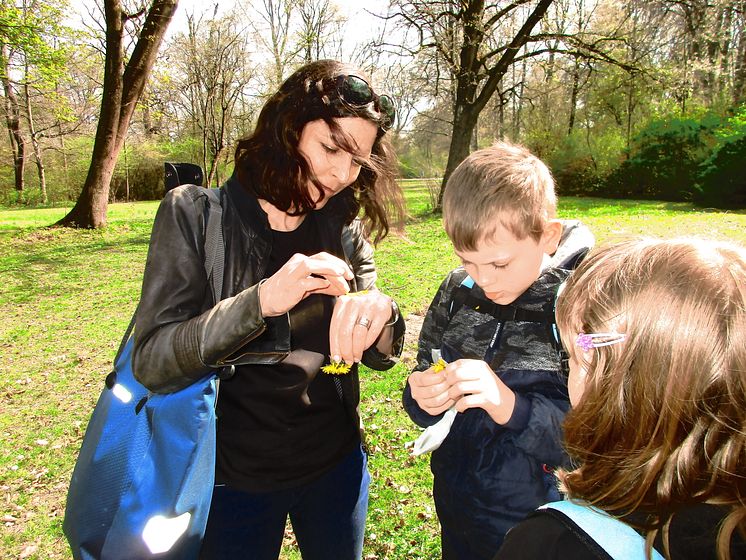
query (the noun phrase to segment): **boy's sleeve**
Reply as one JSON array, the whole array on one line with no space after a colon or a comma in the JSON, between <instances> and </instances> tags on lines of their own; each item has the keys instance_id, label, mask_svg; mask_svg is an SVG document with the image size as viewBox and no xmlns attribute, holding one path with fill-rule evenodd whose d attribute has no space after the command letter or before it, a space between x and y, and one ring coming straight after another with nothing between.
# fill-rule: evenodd
<instances>
[{"instance_id":1,"label":"boy's sleeve","mask_svg":"<svg viewBox=\"0 0 746 560\"><path fill-rule=\"evenodd\" d=\"M450 300L450 294L452 290L451 281L453 275L449 274L447 278L442 282L431 303L426 314L419 337L417 363L413 371L425 371L432 365L432 349L440 347L444 330L448 323L448 307ZM420 426L426 427L436 423L443 415L432 416L422 410L412 396L410 387L407 380L403 395L403 407L413 421Z\"/></svg>"},{"instance_id":2,"label":"boy's sleeve","mask_svg":"<svg viewBox=\"0 0 746 560\"><path fill-rule=\"evenodd\" d=\"M515 445L526 453L539 461L552 467L567 466L569 461L568 457L563 445L562 423L569 408L569 402L562 400L550 398L543 394L532 392L523 393L515 391L515 408L510 420L503 426L513 432Z\"/></svg>"}]
</instances>

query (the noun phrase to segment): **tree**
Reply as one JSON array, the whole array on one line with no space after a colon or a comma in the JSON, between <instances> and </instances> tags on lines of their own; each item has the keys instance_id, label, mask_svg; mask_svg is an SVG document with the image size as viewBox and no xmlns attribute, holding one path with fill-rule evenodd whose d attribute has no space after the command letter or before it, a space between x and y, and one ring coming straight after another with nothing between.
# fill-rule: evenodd
<instances>
[{"instance_id":1,"label":"tree","mask_svg":"<svg viewBox=\"0 0 746 560\"><path fill-rule=\"evenodd\" d=\"M339 37L345 21L338 13L336 7L328 0L319 0L317 1L300 1L297 6L297 12L300 19L300 24L298 32L298 46L304 63L324 58L340 58L341 41Z\"/></svg>"},{"instance_id":2,"label":"tree","mask_svg":"<svg viewBox=\"0 0 746 560\"><path fill-rule=\"evenodd\" d=\"M480 0L440 1L399 1L399 17L407 28L417 33L420 50L434 50L442 65L448 69L453 95L453 124L448 159L438 200L438 208L442 199L443 188L453 170L469 153L471 142L480 114L492 97L501 81L512 65L525 45L534 39L531 34L554 0L518 0L505 6ZM505 24L516 10L527 9L526 16L517 31Z\"/></svg>"},{"instance_id":3,"label":"tree","mask_svg":"<svg viewBox=\"0 0 746 560\"><path fill-rule=\"evenodd\" d=\"M738 37L734 52L734 81L732 99L733 106L746 102L746 1L742 0L734 2L736 18L735 23L736 36Z\"/></svg>"},{"instance_id":4,"label":"tree","mask_svg":"<svg viewBox=\"0 0 746 560\"><path fill-rule=\"evenodd\" d=\"M669 26L677 31L677 40L671 44L671 54L679 64L686 93L682 107L686 109L685 101L693 100L695 110L702 106L710 108L740 100L743 82L744 45L743 40L746 3L742 0L660 0L652 4L659 4L671 14Z\"/></svg>"},{"instance_id":5,"label":"tree","mask_svg":"<svg viewBox=\"0 0 746 560\"><path fill-rule=\"evenodd\" d=\"M182 91L188 118L195 124L202 143L203 165L207 172L206 184L211 184L216 178L218 183L221 179L217 174L217 163L228 147L235 109L253 75L250 59L250 36L246 29L240 27L235 13L218 18L213 18L206 21L188 16L188 35L175 37L171 55L184 81Z\"/></svg>"},{"instance_id":6,"label":"tree","mask_svg":"<svg viewBox=\"0 0 746 560\"><path fill-rule=\"evenodd\" d=\"M13 152L16 192L24 191L24 172L26 160L27 134L30 138L38 170L43 203L47 201L42 150L40 139L44 132L44 127L38 128L34 113L36 100L40 99L49 108L54 108L48 114L55 115L54 105L58 102L54 95L54 85L63 72L66 59L65 49L61 45L61 37L69 35L69 30L61 24L66 6L64 0L23 0L19 3L3 0L0 4L0 70L2 87L5 97L5 115Z\"/></svg>"},{"instance_id":7,"label":"tree","mask_svg":"<svg viewBox=\"0 0 746 560\"><path fill-rule=\"evenodd\" d=\"M104 76L101 107L90 167L81 193L74 207L55 225L86 228L99 228L105 225L110 185L117 159L124 142L129 123L153 66L166 30L177 8L178 0L154 0L146 14L145 7L135 14L127 14L120 0L104 0L104 13L106 25L106 46ZM128 21L137 19L145 15L145 21L129 60L126 60L125 45L125 26Z\"/></svg>"},{"instance_id":8,"label":"tree","mask_svg":"<svg viewBox=\"0 0 746 560\"><path fill-rule=\"evenodd\" d=\"M257 27L255 34L259 42L269 51L271 59L271 69L269 73L266 93L275 91L279 87L287 72L288 66L299 52L290 45L291 34L291 19L298 0L262 0L263 9L260 14L266 25L266 31Z\"/></svg>"},{"instance_id":9,"label":"tree","mask_svg":"<svg viewBox=\"0 0 746 560\"><path fill-rule=\"evenodd\" d=\"M12 48L6 43L1 43L0 48L0 73L2 73L2 82L5 100L5 117L10 139L14 165L15 185L16 191L20 193L24 190L24 175L26 152L26 141L21 129L21 107L16 90L16 86L11 79L11 66Z\"/></svg>"}]
</instances>

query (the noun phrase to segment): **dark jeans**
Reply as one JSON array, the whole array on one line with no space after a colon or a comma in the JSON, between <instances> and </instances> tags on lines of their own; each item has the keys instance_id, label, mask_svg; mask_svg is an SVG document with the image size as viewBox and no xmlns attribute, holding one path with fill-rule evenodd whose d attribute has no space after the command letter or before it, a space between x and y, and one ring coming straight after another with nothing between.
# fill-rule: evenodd
<instances>
[{"instance_id":1,"label":"dark jeans","mask_svg":"<svg viewBox=\"0 0 746 560\"><path fill-rule=\"evenodd\" d=\"M467 493L464 489L443 484L436 477L433 492L436 509L441 527L442 560L491 560L502 544L506 533L526 515L533 511L533 506L527 504L523 510L516 510L512 515L496 516L478 507L480 499ZM539 498L535 508L544 503L561 499L554 474L545 470L541 475L546 489L546 499ZM502 494L507 501L509 493L507 490Z\"/></svg>"},{"instance_id":2,"label":"dark jeans","mask_svg":"<svg viewBox=\"0 0 746 560\"><path fill-rule=\"evenodd\" d=\"M367 468L367 458L361 448L357 448L335 467L318 479L299 487L286 490L263 493L246 492L222 485L215 487L206 531L200 556L200 560L276 560L280 553L287 517L289 516L297 542L304 560L357 560L361 558L367 508L370 477Z\"/></svg>"}]
</instances>

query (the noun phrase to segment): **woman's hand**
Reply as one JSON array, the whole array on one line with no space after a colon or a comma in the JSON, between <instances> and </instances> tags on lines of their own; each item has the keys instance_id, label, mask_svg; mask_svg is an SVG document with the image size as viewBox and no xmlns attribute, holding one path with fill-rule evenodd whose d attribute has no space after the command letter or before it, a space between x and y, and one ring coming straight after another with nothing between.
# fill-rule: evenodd
<instances>
[{"instance_id":1,"label":"woman's hand","mask_svg":"<svg viewBox=\"0 0 746 560\"><path fill-rule=\"evenodd\" d=\"M452 407L455 401L450 397L449 393L450 385L446 378L446 372L443 370L435 372L433 366L427 370L423 371L416 371L409 375L408 381L413 399L417 402L418 406L425 412L433 416L438 415Z\"/></svg>"},{"instance_id":2,"label":"woman's hand","mask_svg":"<svg viewBox=\"0 0 746 560\"><path fill-rule=\"evenodd\" d=\"M269 317L281 315L293 308L302 300L311 294L325 294L335 296L340 296L349 293L349 286L348 281L353 278L353 274L348 265L341 259L325 252L321 252L311 256L295 254L273 275L260 285L259 290L260 305L263 317Z\"/></svg>"},{"instance_id":3,"label":"woman's hand","mask_svg":"<svg viewBox=\"0 0 746 560\"><path fill-rule=\"evenodd\" d=\"M377 341L381 335L385 325L392 317L392 306L391 299L377 290L371 290L360 293L355 293L339 296L336 302L331 320L329 334L331 359L335 361L343 361L349 364L359 362L364 351Z\"/></svg>"},{"instance_id":4,"label":"woman's hand","mask_svg":"<svg viewBox=\"0 0 746 560\"><path fill-rule=\"evenodd\" d=\"M512 415L515 403L515 393L500 380L487 363L481 360L465 359L460 359L448 364L444 371L447 383L450 388L447 394L455 401L456 411L461 412L471 408L483 408L496 423L503 425L509 421Z\"/></svg>"}]
</instances>

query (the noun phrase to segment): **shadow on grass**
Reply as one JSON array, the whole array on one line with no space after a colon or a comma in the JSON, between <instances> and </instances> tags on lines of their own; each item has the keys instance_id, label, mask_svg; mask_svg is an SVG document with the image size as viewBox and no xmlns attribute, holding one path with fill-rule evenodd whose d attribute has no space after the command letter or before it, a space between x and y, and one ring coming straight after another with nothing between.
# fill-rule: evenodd
<instances>
[{"instance_id":1,"label":"shadow on grass","mask_svg":"<svg viewBox=\"0 0 746 560\"><path fill-rule=\"evenodd\" d=\"M0 246L10 250L0 260L0 272L4 279L3 286L0 290L0 303L7 301L18 303L29 301L40 295L54 295L59 290L70 290L73 286L82 291L90 288L95 277L110 270L110 274L126 278L132 273L132 258L127 254L142 253L141 260L143 268L150 236L149 225L147 231L116 232L108 236L103 232L42 228L26 229L14 236L0 235Z\"/></svg>"}]
</instances>

